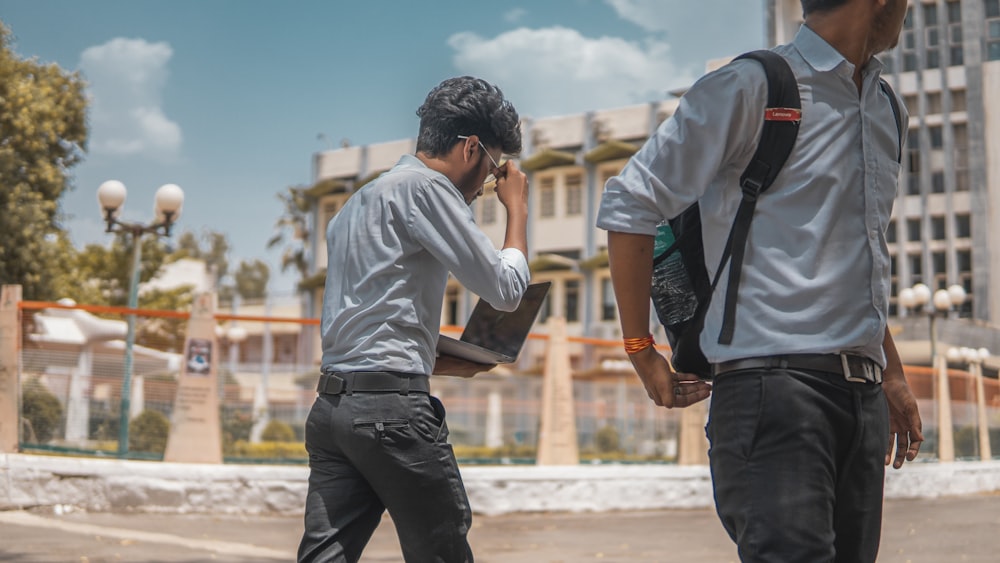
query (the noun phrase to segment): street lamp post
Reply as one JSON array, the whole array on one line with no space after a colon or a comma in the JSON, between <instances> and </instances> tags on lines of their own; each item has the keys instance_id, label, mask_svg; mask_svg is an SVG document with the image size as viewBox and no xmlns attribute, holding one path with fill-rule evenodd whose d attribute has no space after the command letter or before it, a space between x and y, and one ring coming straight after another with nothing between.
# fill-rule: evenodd
<instances>
[{"instance_id":1,"label":"street lamp post","mask_svg":"<svg viewBox=\"0 0 1000 563\"><path fill-rule=\"evenodd\" d=\"M899 302L901 306L929 316L930 330L930 346L932 371L937 376L938 424L938 457L941 462L954 461L954 442L949 383L946 358L937 355L937 340L936 319L938 315L946 315L951 308L959 306L965 301L966 292L960 285L953 285L946 289L940 289L932 294L930 288L921 282L911 288L903 289L899 295Z\"/></svg>"},{"instance_id":2,"label":"street lamp post","mask_svg":"<svg viewBox=\"0 0 1000 563\"><path fill-rule=\"evenodd\" d=\"M125 233L131 236L133 247L133 255L129 289L128 308L133 310L137 308L138 289L141 267L142 235L147 234L170 236L171 227L179 218L184 196L181 188L173 184L165 184L158 189L155 195L155 220L149 224L131 223L118 220L128 191L120 181L110 180L101 184L97 191L98 200L106 225L106 233ZM135 336L135 314L132 312L127 315L127 328L124 363L123 381L121 395L118 455L125 457L128 452L130 397L133 366L133 351Z\"/></svg>"},{"instance_id":3,"label":"street lamp post","mask_svg":"<svg viewBox=\"0 0 1000 563\"><path fill-rule=\"evenodd\" d=\"M987 412L985 402L985 393L983 377L982 364L990 356L990 352L985 348L976 349L967 347L949 348L948 353L949 360L958 361L963 361L969 365L970 373L976 383L977 411L977 421L980 458L985 461L992 459Z\"/></svg>"}]
</instances>

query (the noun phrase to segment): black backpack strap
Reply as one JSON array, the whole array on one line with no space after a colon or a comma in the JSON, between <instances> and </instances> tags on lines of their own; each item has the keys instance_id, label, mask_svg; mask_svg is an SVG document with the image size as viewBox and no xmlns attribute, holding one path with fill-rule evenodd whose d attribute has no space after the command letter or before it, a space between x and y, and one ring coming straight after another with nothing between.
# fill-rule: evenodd
<instances>
[{"instance_id":1,"label":"black backpack strap","mask_svg":"<svg viewBox=\"0 0 1000 563\"><path fill-rule=\"evenodd\" d=\"M742 175L740 181L742 196L713 284L713 290L718 282L726 262L730 259L730 264L722 328L718 340L719 344L731 344L735 326L735 312L742 267L748 234L759 195L769 188L785 163L795 144L801 117L801 105L797 80L787 62L782 56L768 50L760 50L744 54L736 59L754 59L763 65L768 82L768 97L763 127L756 151Z\"/></svg>"},{"instance_id":2,"label":"black backpack strap","mask_svg":"<svg viewBox=\"0 0 1000 563\"><path fill-rule=\"evenodd\" d=\"M898 100L892 88L884 78L880 78L880 85L882 92L888 97L895 119L899 142L898 143L898 151L897 162L901 164L901 160L904 140L903 133L903 122Z\"/></svg>"}]
</instances>

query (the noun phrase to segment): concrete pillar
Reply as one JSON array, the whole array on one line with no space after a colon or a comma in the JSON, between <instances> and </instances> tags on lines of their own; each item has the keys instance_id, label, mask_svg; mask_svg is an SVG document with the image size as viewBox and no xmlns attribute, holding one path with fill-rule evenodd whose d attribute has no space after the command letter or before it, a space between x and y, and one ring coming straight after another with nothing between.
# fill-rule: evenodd
<instances>
[{"instance_id":1,"label":"concrete pillar","mask_svg":"<svg viewBox=\"0 0 1000 563\"><path fill-rule=\"evenodd\" d=\"M549 338L544 370L540 432L538 444L537 465L578 465L579 455L571 371L565 319L561 317L551 317L548 322L548 332Z\"/></svg>"},{"instance_id":2,"label":"concrete pillar","mask_svg":"<svg viewBox=\"0 0 1000 563\"><path fill-rule=\"evenodd\" d=\"M681 410L679 437L678 465L709 465L708 453L709 444L704 430L707 414L707 401L702 401Z\"/></svg>"},{"instance_id":3,"label":"concrete pillar","mask_svg":"<svg viewBox=\"0 0 1000 563\"><path fill-rule=\"evenodd\" d=\"M66 407L66 419L65 438L68 443L83 447L89 437L89 405L93 350L91 345L87 343L82 348L75 368L70 372L69 396Z\"/></svg>"},{"instance_id":4,"label":"concrete pillar","mask_svg":"<svg viewBox=\"0 0 1000 563\"><path fill-rule=\"evenodd\" d=\"M500 389L498 383L490 386L487 402L485 442L485 446L489 448L499 448L503 446L503 423L502 398Z\"/></svg>"},{"instance_id":5,"label":"concrete pillar","mask_svg":"<svg viewBox=\"0 0 1000 563\"><path fill-rule=\"evenodd\" d=\"M22 290L21 285L3 285L0 289L0 452L12 453L19 450L19 409L20 397L19 374L20 324L19 304L21 300Z\"/></svg>"},{"instance_id":6,"label":"concrete pillar","mask_svg":"<svg viewBox=\"0 0 1000 563\"><path fill-rule=\"evenodd\" d=\"M952 415L947 358L942 354L936 354L934 360L937 365L937 371L938 425L938 457L940 462L951 462L955 459Z\"/></svg>"},{"instance_id":7,"label":"concrete pillar","mask_svg":"<svg viewBox=\"0 0 1000 563\"><path fill-rule=\"evenodd\" d=\"M202 463L222 463L221 430L216 380L218 376L219 351L215 330L216 293L211 292L197 294L194 300L185 343L183 365L178 384L170 430L163 461Z\"/></svg>"},{"instance_id":8,"label":"concrete pillar","mask_svg":"<svg viewBox=\"0 0 1000 563\"><path fill-rule=\"evenodd\" d=\"M977 419L980 457L984 461L988 461L992 459L988 420L985 399L985 393L983 377L983 370L981 362L973 362L970 367L972 368L972 374L976 382L977 412Z\"/></svg>"}]
</instances>

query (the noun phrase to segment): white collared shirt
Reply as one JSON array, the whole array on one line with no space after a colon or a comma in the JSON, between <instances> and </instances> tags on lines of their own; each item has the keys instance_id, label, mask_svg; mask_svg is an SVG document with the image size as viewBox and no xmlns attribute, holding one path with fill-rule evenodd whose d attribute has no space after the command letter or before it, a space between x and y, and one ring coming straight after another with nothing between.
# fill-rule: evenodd
<instances>
[{"instance_id":1,"label":"white collared shirt","mask_svg":"<svg viewBox=\"0 0 1000 563\"><path fill-rule=\"evenodd\" d=\"M718 344L728 275L724 272L709 307L700 342L707 359L712 363L773 354L853 352L885 364L882 347L888 307L890 259L885 236L897 188L899 136L892 108L878 81L883 65L874 57L864 68L861 95L853 81L854 65L805 25L791 44L773 49L788 61L797 79L803 110L796 146L773 185L759 198L747 242L735 319L735 335L731 345ZM758 145L767 97L767 85L760 63L741 59L701 78L682 99L677 110L606 187L596 225L610 231L654 235L658 224L675 217L695 202L700 202L705 259L710 279L714 276L741 197L739 178Z\"/></svg>"},{"instance_id":2,"label":"white collared shirt","mask_svg":"<svg viewBox=\"0 0 1000 563\"><path fill-rule=\"evenodd\" d=\"M498 251L476 224L470 208L460 191L443 175L431 169L413 155L403 155L397 165L353 194L326 228L328 261L321 327L324 368L342 371L391 371L430 374L434 365L444 292L450 271L465 287L500 310L512 310L517 307L531 277L526 258L520 250L510 248Z\"/></svg>"}]
</instances>

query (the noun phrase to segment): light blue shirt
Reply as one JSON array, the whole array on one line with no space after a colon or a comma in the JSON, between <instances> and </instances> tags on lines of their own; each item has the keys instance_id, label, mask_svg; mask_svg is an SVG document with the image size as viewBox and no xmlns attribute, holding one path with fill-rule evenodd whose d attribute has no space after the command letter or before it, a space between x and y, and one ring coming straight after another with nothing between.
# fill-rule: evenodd
<instances>
[{"instance_id":1,"label":"light blue shirt","mask_svg":"<svg viewBox=\"0 0 1000 563\"><path fill-rule=\"evenodd\" d=\"M885 363L882 347L888 309L890 258L885 237L897 188L899 137L890 102L878 84L882 64L874 58L864 67L861 95L853 81L854 65L805 25L790 44L773 49L788 61L797 79L803 110L796 146L773 185L759 198L748 238L735 318L735 335L731 345L718 344L728 274L724 272L709 307L700 342L707 359L712 363L773 354L852 352ZM767 97L767 84L761 65L755 61L739 60L701 78L681 100L675 115L665 121L618 175L607 182L596 225L610 231L654 235L658 226L699 200L708 277L714 276L741 197L739 178L758 145Z\"/></svg>"},{"instance_id":2,"label":"light blue shirt","mask_svg":"<svg viewBox=\"0 0 1000 563\"><path fill-rule=\"evenodd\" d=\"M342 371L393 371L430 374L433 368L441 318L442 303L449 271L468 289L502 311L516 309L531 277L525 255L518 249L496 250L490 239L476 225L469 205L447 177L427 167L416 156L404 155L396 166L352 195L326 228L328 263L321 326L324 368Z\"/></svg>"}]
</instances>

